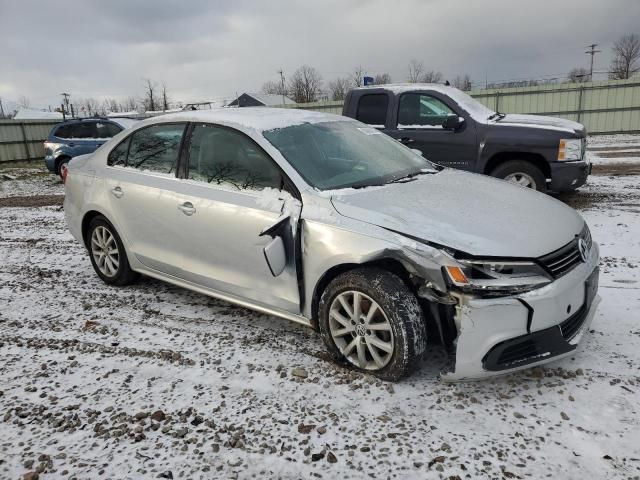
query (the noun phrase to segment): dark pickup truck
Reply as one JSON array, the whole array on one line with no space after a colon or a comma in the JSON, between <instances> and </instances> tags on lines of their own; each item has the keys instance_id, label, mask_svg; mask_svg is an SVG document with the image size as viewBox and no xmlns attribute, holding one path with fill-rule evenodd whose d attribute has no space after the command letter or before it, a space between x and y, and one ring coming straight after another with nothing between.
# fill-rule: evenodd
<instances>
[{"instance_id":1,"label":"dark pickup truck","mask_svg":"<svg viewBox=\"0 0 640 480\"><path fill-rule=\"evenodd\" d=\"M582 124L558 118L530 115L506 114L495 112L456 88L437 84L404 84L356 88L347 93L342 114L379 129L410 147L421 151L426 158L441 165L494 176L545 192L557 192L574 190L584 184L592 168L585 156L586 144L586 130Z\"/></svg>"}]
</instances>

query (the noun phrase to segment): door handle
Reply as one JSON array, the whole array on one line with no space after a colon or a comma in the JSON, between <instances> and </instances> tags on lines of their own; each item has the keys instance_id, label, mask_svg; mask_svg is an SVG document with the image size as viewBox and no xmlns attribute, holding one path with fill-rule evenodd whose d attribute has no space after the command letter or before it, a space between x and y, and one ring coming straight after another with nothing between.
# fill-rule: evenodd
<instances>
[{"instance_id":1,"label":"door handle","mask_svg":"<svg viewBox=\"0 0 640 480\"><path fill-rule=\"evenodd\" d=\"M121 198L124 194L124 193L121 188L122 187L116 186L111 191L112 194L117 198Z\"/></svg>"},{"instance_id":2,"label":"door handle","mask_svg":"<svg viewBox=\"0 0 640 480\"><path fill-rule=\"evenodd\" d=\"M401 143L406 144L410 144L415 142L415 140L409 137L402 137L400 140Z\"/></svg>"},{"instance_id":3,"label":"door handle","mask_svg":"<svg viewBox=\"0 0 640 480\"><path fill-rule=\"evenodd\" d=\"M75 143L71 142L70 141L67 145L70 147L74 147L75 145Z\"/></svg>"},{"instance_id":4,"label":"door handle","mask_svg":"<svg viewBox=\"0 0 640 480\"><path fill-rule=\"evenodd\" d=\"M185 202L183 204L179 205L178 204L178 209L182 211L185 215L189 216L193 215L196 211L196 209L191 202Z\"/></svg>"}]
</instances>

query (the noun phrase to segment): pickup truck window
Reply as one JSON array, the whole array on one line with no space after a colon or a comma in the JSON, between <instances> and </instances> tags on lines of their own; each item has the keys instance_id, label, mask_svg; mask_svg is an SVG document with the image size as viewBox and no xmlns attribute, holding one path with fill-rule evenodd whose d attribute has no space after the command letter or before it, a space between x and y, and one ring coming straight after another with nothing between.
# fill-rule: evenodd
<instances>
[{"instance_id":1,"label":"pickup truck window","mask_svg":"<svg viewBox=\"0 0 640 480\"><path fill-rule=\"evenodd\" d=\"M389 98L387 94L367 94L360 97L357 108L356 119L362 122L382 129L385 125Z\"/></svg>"},{"instance_id":2,"label":"pickup truck window","mask_svg":"<svg viewBox=\"0 0 640 480\"><path fill-rule=\"evenodd\" d=\"M448 115L456 113L452 110L442 101L430 95L418 93L408 93L401 95L399 103L398 120L398 128L441 128Z\"/></svg>"}]
</instances>

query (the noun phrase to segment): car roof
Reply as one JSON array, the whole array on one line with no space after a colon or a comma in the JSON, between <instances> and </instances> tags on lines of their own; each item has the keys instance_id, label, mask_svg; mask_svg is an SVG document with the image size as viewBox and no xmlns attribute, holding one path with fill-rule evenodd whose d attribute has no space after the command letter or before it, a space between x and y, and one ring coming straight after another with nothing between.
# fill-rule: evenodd
<instances>
[{"instance_id":1,"label":"car roof","mask_svg":"<svg viewBox=\"0 0 640 480\"><path fill-rule=\"evenodd\" d=\"M183 121L184 122L199 122L220 124L237 128L243 130L251 130L259 132L307 123L316 123L354 120L342 116L306 110L289 108L247 107L230 107L228 108L216 108L209 110L186 111L154 117L143 121L140 125L147 125L159 123Z\"/></svg>"},{"instance_id":2,"label":"car roof","mask_svg":"<svg viewBox=\"0 0 640 480\"><path fill-rule=\"evenodd\" d=\"M86 117L84 118L78 118L70 119L60 123L58 126L69 125L92 122L108 122L117 124L125 128L129 128L140 121L127 118L109 117L111 118L103 117Z\"/></svg>"},{"instance_id":3,"label":"car roof","mask_svg":"<svg viewBox=\"0 0 640 480\"><path fill-rule=\"evenodd\" d=\"M452 90L457 90L455 87L437 83L398 83L394 84L389 84L373 85L362 87L357 87L352 90L355 91L382 90L390 91L396 94L411 91L426 89L443 93L447 93Z\"/></svg>"}]
</instances>

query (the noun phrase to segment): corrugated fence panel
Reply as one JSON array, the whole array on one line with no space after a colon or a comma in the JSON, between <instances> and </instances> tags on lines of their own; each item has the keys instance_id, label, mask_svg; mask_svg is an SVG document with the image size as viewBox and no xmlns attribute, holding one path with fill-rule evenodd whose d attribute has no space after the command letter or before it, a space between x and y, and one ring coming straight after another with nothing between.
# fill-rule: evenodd
<instances>
[{"instance_id":1,"label":"corrugated fence panel","mask_svg":"<svg viewBox=\"0 0 640 480\"><path fill-rule=\"evenodd\" d=\"M43 142L47 137L53 126L60 122L55 121L39 120L0 120L0 162L27 160L35 160L44 158L44 149Z\"/></svg>"}]
</instances>

